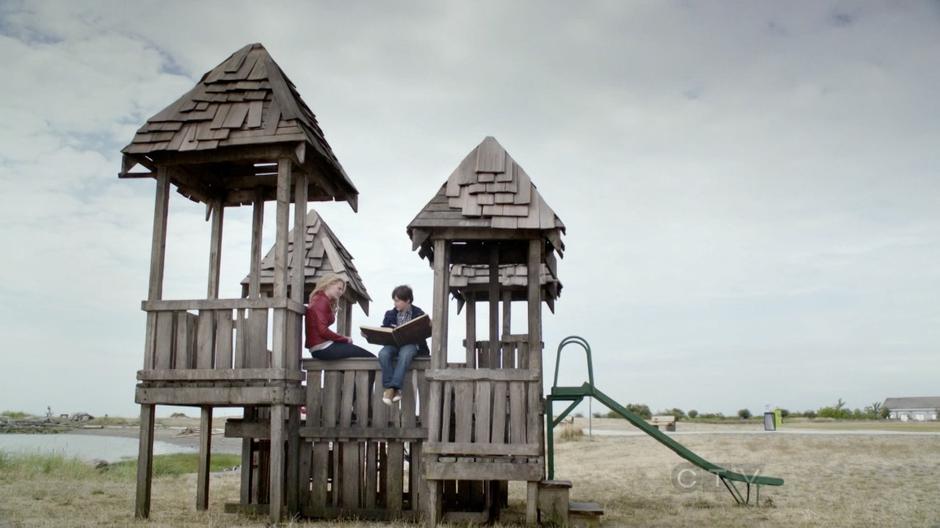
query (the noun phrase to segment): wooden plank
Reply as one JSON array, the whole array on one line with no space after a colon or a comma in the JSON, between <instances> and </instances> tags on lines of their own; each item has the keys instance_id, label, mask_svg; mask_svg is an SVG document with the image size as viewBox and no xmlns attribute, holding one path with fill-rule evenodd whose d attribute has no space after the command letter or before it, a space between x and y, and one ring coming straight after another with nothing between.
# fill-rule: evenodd
<instances>
[{"instance_id":1,"label":"wooden plank","mask_svg":"<svg viewBox=\"0 0 940 528\"><path fill-rule=\"evenodd\" d=\"M372 419L371 426L374 428L379 428L383 429L387 427L389 422L388 417L388 406L384 404L382 399L383 395L383 388L377 373L371 396L372 404Z\"/></svg>"},{"instance_id":2,"label":"wooden plank","mask_svg":"<svg viewBox=\"0 0 940 528\"><path fill-rule=\"evenodd\" d=\"M387 489L387 508L394 514L399 514L402 510L403 488L403 470L404 464L403 447L403 443L399 441L390 441L388 444L388 471L386 476L387 480L386 491Z\"/></svg>"},{"instance_id":3,"label":"wooden plank","mask_svg":"<svg viewBox=\"0 0 940 528\"><path fill-rule=\"evenodd\" d=\"M311 465L312 475L312 486L310 496L310 501L312 509L315 515L321 515L327 509L327 496L328 470L330 454L329 445L329 441L318 441L313 443L313 453Z\"/></svg>"},{"instance_id":4,"label":"wooden plank","mask_svg":"<svg viewBox=\"0 0 940 528\"><path fill-rule=\"evenodd\" d=\"M248 311L247 337L246 339L248 350L248 356L247 367L252 368L265 368L269 366L267 340L268 310L262 309L257 309Z\"/></svg>"},{"instance_id":5,"label":"wooden plank","mask_svg":"<svg viewBox=\"0 0 940 528\"><path fill-rule=\"evenodd\" d=\"M423 370L416 370L415 374L419 407L417 424L424 427L427 426L429 390L428 381Z\"/></svg>"},{"instance_id":6,"label":"wooden plank","mask_svg":"<svg viewBox=\"0 0 940 528\"><path fill-rule=\"evenodd\" d=\"M176 320L176 348L175 359L173 369L193 369L194 351L195 344L194 340L197 317L193 314L186 312L178 312ZM140 379L140 373L138 373L138 379Z\"/></svg>"},{"instance_id":7,"label":"wooden plank","mask_svg":"<svg viewBox=\"0 0 940 528\"><path fill-rule=\"evenodd\" d=\"M539 282L541 267L543 244L542 240L531 240L529 244L527 278L528 284L527 288L528 294L528 340L530 354L528 368L541 372L542 365L541 360L541 288Z\"/></svg>"},{"instance_id":8,"label":"wooden plank","mask_svg":"<svg viewBox=\"0 0 940 528\"><path fill-rule=\"evenodd\" d=\"M490 443L491 405L491 383L487 381L481 381L474 384L475 395L474 396L474 442L486 444Z\"/></svg>"},{"instance_id":9,"label":"wooden plank","mask_svg":"<svg viewBox=\"0 0 940 528\"><path fill-rule=\"evenodd\" d=\"M315 359L305 359L301 362L303 370L342 371L374 371L379 372L381 368L375 358L348 358L350 359L332 360L328 361ZM427 357L415 357L411 363L410 370L425 370L430 367L431 358Z\"/></svg>"},{"instance_id":10,"label":"wooden plank","mask_svg":"<svg viewBox=\"0 0 940 528\"><path fill-rule=\"evenodd\" d=\"M474 386L473 382L456 382L455 385L454 405L455 409L455 442L471 442L474 402Z\"/></svg>"},{"instance_id":11,"label":"wooden plank","mask_svg":"<svg viewBox=\"0 0 940 528\"><path fill-rule=\"evenodd\" d=\"M510 415L509 424L510 442L514 444L526 443L526 414L525 412L527 400L524 382L518 382L514 381L509 383L509 399Z\"/></svg>"},{"instance_id":12,"label":"wooden plank","mask_svg":"<svg viewBox=\"0 0 940 528\"><path fill-rule=\"evenodd\" d=\"M451 479L470 480L513 480L536 481L541 478L541 465L532 463L521 463L495 462L483 463L462 461L448 462L436 462L426 457L425 462L425 478L432 480L447 480Z\"/></svg>"},{"instance_id":13,"label":"wooden plank","mask_svg":"<svg viewBox=\"0 0 940 528\"><path fill-rule=\"evenodd\" d=\"M300 448L299 487L300 501L299 506L301 512L309 510L311 506L311 498L312 470L313 446L312 442L300 441Z\"/></svg>"},{"instance_id":14,"label":"wooden plank","mask_svg":"<svg viewBox=\"0 0 940 528\"><path fill-rule=\"evenodd\" d=\"M301 315L305 313L304 305L290 299L277 299L268 297L253 299L221 299L213 300L209 299L144 301L140 304L143 310L149 312L195 310L223 310L246 309L286 309L293 313Z\"/></svg>"},{"instance_id":15,"label":"wooden plank","mask_svg":"<svg viewBox=\"0 0 940 528\"><path fill-rule=\"evenodd\" d=\"M422 463L423 457L423 443L419 441L409 443L410 454L409 475L409 491L411 500L410 509L416 512L421 512L421 502L423 498L426 482L423 477Z\"/></svg>"},{"instance_id":16,"label":"wooden plank","mask_svg":"<svg viewBox=\"0 0 940 528\"><path fill-rule=\"evenodd\" d=\"M492 389L493 395L491 438L492 444L500 444L506 442L506 427L508 412L508 383L504 382L495 382Z\"/></svg>"},{"instance_id":17,"label":"wooden plank","mask_svg":"<svg viewBox=\"0 0 940 528\"><path fill-rule=\"evenodd\" d=\"M526 387L527 393L526 417L527 425L527 430L526 437L528 443L542 445L543 434L540 434L543 428L543 421L541 413L541 382L529 382Z\"/></svg>"},{"instance_id":18,"label":"wooden plank","mask_svg":"<svg viewBox=\"0 0 940 528\"><path fill-rule=\"evenodd\" d=\"M339 442L342 450L342 469L341 484L342 488L341 501L341 506L345 509L352 510L358 508L360 504L359 500L361 464L360 455L360 446L358 441Z\"/></svg>"},{"instance_id":19,"label":"wooden plank","mask_svg":"<svg viewBox=\"0 0 940 528\"><path fill-rule=\"evenodd\" d=\"M522 370L511 369L513 370L481 368L482 369L442 369L428 370L424 373L428 379L446 381L477 381L481 380L496 381L534 381L539 379L538 371Z\"/></svg>"},{"instance_id":20,"label":"wooden plank","mask_svg":"<svg viewBox=\"0 0 940 528\"><path fill-rule=\"evenodd\" d=\"M232 312L228 310L217 310L215 345L215 358L214 369L228 369L232 368L233 362L233 327Z\"/></svg>"},{"instance_id":21,"label":"wooden plank","mask_svg":"<svg viewBox=\"0 0 940 528\"><path fill-rule=\"evenodd\" d=\"M249 438L243 438L242 443L240 473L240 504L245 505L250 504L252 481L252 453L253 441Z\"/></svg>"},{"instance_id":22,"label":"wooden plank","mask_svg":"<svg viewBox=\"0 0 940 528\"><path fill-rule=\"evenodd\" d=\"M363 506L368 509L372 509L376 507L377 491L377 449L378 443L374 441L366 441L366 461L365 488L363 498Z\"/></svg>"},{"instance_id":23,"label":"wooden plank","mask_svg":"<svg viewBox=\"0 0 940 528\"><path fill-rule=\"evenodd\" d=\"M340 427L350 427L352 422L354 392L355 384L355 379L356 373L352 371L346 371L343 376L341 392L341 402L339 412L339 423Z\"/></svg>"},{"instance_id":24,"label":"wooden plank","mask_svg":"<svg viewBox=\"0 0 940 528\"><path fill-rule=\"evenodd\" d=\"M542 478L540 477L536 479L528 479L530 480L527 484L526 520L526 526L538 526L538 495L539 497L538 481Z\"/></svg>"},{"instance_id":25,"label":"wooden plank","mask_svg":"<svg viewBox=\"0 0 940 528\"><path fill-rule=\"evenodd\" d=\"M428 442L441 441L442 408L441 410L442 400L443 382L428 380L429 385L426 408L423 403L422 421L426 424L428 430L427 434ZM424 398L422 394L422 402Z\"/></svg>"},{"instance_id":26,"label":"wooden plank","mask_svg":"<svg viewBox=\"0 0 940 528\"><path fill-rule=\"evenodd\" d=\"M155 369L170 369L173 363L172 351L173 353L174 336L173 331L174 313L167 312L157 314L154 353L154 362L153 364Z\"/></svg>"},{"instance_id":27,"label":"wooden plank","mask_svg":"<svg viewBox=\"0 0 940 528\"><path fill-rule=\"evenodd\" d=\"M323 399L321 381L322 371L316 370L307 371L306 396L306 420L304 425L308 427L313 427L320 426L321 422L322 410L321 408Z\"/></svg>"},{"instance_id":28,"label":"wooden plank","mask_svg":"<svg viewBox=\"0 0 940 528\"><path fill-rule=\"evenodd\" d=\"M196 368L203 369L213 369L214 349L213 345L215 329L215 312L212 310L201 310L198 316L196 342L196 355L195 362Z\"/></svg>"},{"instance_id":29,"label":"wooden plank","mask_svg":"<svg viewBox=\"0 0 940 528\"><path fill-rule=\"evenodd\" d=\"M492 443L467 443L456 442L452 443L425 443L424 452L429 455L489 457L494 456L518 456L537 457L543 454L541 447L537 444L524 443L520 444Z\"/></svg>"},{"instance_id":30,"label":"wooden plank","mask_svg":"<svg viewBox=\"0 0 940 528\"><path fill-rule=\"evenodd\" d=\"M303 171L299 171L294 175L294 216L293 233L294 261L290 271L291 282L290 287L291 299L304 303L304 282L305 281L303 260L303 248L305 248L305 237L307 229L307 176Z\"/></svg>"},{"instance_id":31,"label":"wooden plank","mask_svg":"<svg viewBox=\"0 0 940 528\"><path fill-rule=\"evenodd\" d=\"M323 426L329 428L336 427L338 420L341 382L340 373L336 372L325 372L324 377L323 402L322 421Z\"/></svg>"},{"instance_id":32,"label":"wooden plank","mask_svg":"<svg viewBox=\"0 0 940 528\"><path fill-rule=\"evenodd\" d=\"M415 384L414 371L408 371L403 379L402 398L400 402L401 408L401 427L406 428L412 428L416 426L417 418Z\"/></svg>"},{"instance_id":33,"label":"wooden plank","mask_svg":"<svg viewBox=\"0 0 940 528\"><path fill-rule=\"evenodd\" d=\"M304 400L304 394L299 388L279 387L192 387L185 388L167 387L159 388L138 386L135 391L135 402L143 404L189 405L237 406L274 403L276 404L301 405Z\"/></svg>"},{"instance_id":34,"label":"wooden plank","mask_svg":"<svg viewBox=\"0 0 940 528\"><path fill-rule=\"evenodd\" d=\"M153 449L155 413L155 405L141 405L140 414L139 443L136 480L135 519L145 519L149 518L151 500Z\"/></svg>"},{"instance_id":35,"label":"wooden plank","mask_svg":"<svg viewBox=\"0 0 940 528\"><path fill-rule=\"evenodd\" d=\"M453 422L452 417L453 403L452 405L453 385L453 381L449 381L443 383L443 410L442 414L441 441L446 442L452 441L451 435Z\"/></svg>"},{"instance_id":36,"label":"wooden plank","mask_svg":"<svg viewBox=\"0 0 940 528\"><path fill-rule=\"evenodd\" d=\"M495 362L499 351L499 252L497 244L491 244L489 250L489 271L488 294L489 316L489 349L490 355L488 364L479 366L489 368L496 368Z\"/></svg>"},{"instance_id":37,"label":"wooden plank","mask_svg":"<svg viewBox=\"0 0 940 528\"><path fill-rule=\"evenodd\" d=\"M304 375L300 370L282 369L249 369L199 369L179 370L175 369L161 370L142 370L137 372L137 379L141 381L266 381L302 381Z\"/></svg>"},{"instance_id":38,"label":"wooden plank","mask_svg":"<svg viewBox=\"0 0 940 528\"><path fill-rule=\"evenodd\" d=\"M200 427L200 436L198 462L197 467L197 483L196 506L196 511L204 511L208 509L209 491L209 480L211 449L212 423L212 407L205 406L201 408Z\"/></svg>"},{"instance_id":39,"label":"wooden plank","mask_svg":"<svg viewBox=\"0 0 940 528\"><path fill-rule=\"evenodd\" d=\"M361 427L368 427L369 401L371 396L370 391L369 376L369 372L355 372L355 399L354 403L356 416L355 417L354 423Z\"/></svg>"}]
</instances>

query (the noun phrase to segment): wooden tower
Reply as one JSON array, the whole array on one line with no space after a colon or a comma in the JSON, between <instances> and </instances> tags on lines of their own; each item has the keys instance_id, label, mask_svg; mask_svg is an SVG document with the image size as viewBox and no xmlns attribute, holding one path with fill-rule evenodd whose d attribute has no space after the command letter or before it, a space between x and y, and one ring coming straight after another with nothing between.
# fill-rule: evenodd
<instances>
[{"instance_id":1,"label":"wooden tower","mask_svg":"<svg viewBox=\"0 0 940 528\"><path fill-rule=\"evenodd\" d=\"M142 304L147 316L143 369L139 373L136 400L141 406L140 444L135 515L140 518L149 516L155 405L183 405L201 407L200 461L196 498L197 509L207 508L212 407L253 406L269 408L271 455L269 483L271 520L279 521L287 506L292 512L298 508L285 497L285 482L297 482L290 476L299 470L295 448L288 449L285 423L296 426L303 401L301 362L304 273L289 273L288 253L289 207L294 202L293 244L304 245L308 201L347 201L355 211L358 193L328 145L313 113L300 98L297 90L261 44L249 44L204 75L194 88L147 121L124 151L121 178L155 178L156 191L148 298ZM204 299L163 300L163 277L170 186L191 200L205 204L211 223L207 293ZM253 216L247 299L218 299L224 208L251 204ZM276 236L271 296L261 296L261 239L265 201L276 200ZM132 170L141 165L148 173Z\"/></svg>"},{"instance_id":2,"label":"wooden tower","mask_svg":"<svg viewBox=\"0 0 940 528\"><path fill-rule=\"evenodd\" d=\"M544 478L544 430L542 383L541 301L546 300L542 276L557 277L555 253L562 254L564 225L540 195L525 172L493 137L488 137L472 150L407 228L414 247L434 268L432 357L426 377L429 382L428 437L423 449L422 471L427 481L426 518L431 527L442 519L462 520L485 517L500 508L500 481L527 481L527 523L537 522L538 482ZM448 363L448 299L451 276L463 276L463 269L453 270L457 265L486 266L489 277L484 298L490 303L488 353L480 356L473 308L468 309L465 361ZM519 337L501 333L497 307L501 299L513 300L511 289L500 288L500 266L525 266L525 300L527 304L527 332Z\"/></svg>"},{"instance_id":3,"label":"wooden tower","mask_svg":"<svg viewBox=\"0 0 940 528\"><path fill-rule=\"evenodd\" d=\"M288 260L292 275L297 266L302 266L304 281L303 299L307 299L320 279L329 273L338 273L346 279L347 285L344 295L339 301L339 308L337 316L337 332L351 337L352 321L352 306L357 303L367 316L371 300L351 255L333 231L316 211L310 210L307 214L303 251L297 252L294 243L294 229L288 235ZM270 466L269 429L270 416L265 408L245 407L242 419L229 419L226 424L225 433L227 437L238 437L242 439L241 490L239 504L226 504L226 511L257 513L269 504L268 483L262 477L268 474ZM276 254L276 245L270 249L261 262L259 274L261 296L269 297L273 294ZM251 278L250 274L241 281L243 298L249 296ZM302 486L303 476L301 482L288 482L288 495L292 496L291 486ZM305 490L299 490L301 504L305 501ZM308 383L306 390L308 394L312 390L314 383ZM289 430L288 435L296 435L297 431ZM301 457L305 448L301 442ZM287 292L291 296L291 284Z\"/></svg>"}]
</instances>

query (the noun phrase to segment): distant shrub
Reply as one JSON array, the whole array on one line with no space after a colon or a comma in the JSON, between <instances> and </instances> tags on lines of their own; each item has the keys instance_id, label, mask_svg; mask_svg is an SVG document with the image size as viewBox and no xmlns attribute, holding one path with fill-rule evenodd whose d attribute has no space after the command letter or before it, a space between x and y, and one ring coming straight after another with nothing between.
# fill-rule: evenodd
<instances>
[{"instance_id":1,"label":"distant shrub","mask_svg":"<svg viewBox=\"0 0 940 528\"><path fill-rule=\"evenodd\" d=\"M561 441L576 441L581 440L584 436L583 430L579 427L571 425L565 425L560 432L559 437Z\"/></svg>"},{"instance_id":2,"label":"distant shrub","mask_svg":"<svg viewBox=\"0 0 940 528\"><path fill-rule=\"evenodd\" d=\"M812 410L808 410L804 412L803 411L802 415L807 418L810 419L814 419L817 417L817 413Z\"/></svg>"},{"instance_id":3,"label":"distant shrub","mask_svg":"<svg viewBox=\"0 0 940 528\"><path fill-rule=\"evenodd\" d=\"M740 409L737 413L738 417L742 419L748 419L752 417L752 414L750 410L745 408L746 409Z\"/></svg>"},{"instance_id":4,"label":"distant shrub","mask_svg":"<svg viewBox=\"0 0 940 528\"><path fill-rule=\"evenodd\" d=\"M687 414L689 418L694 419L699 415L698 411L694 409L691 409Z\"/></svg>"},{"instance_id":5,"label":"distant shrub","mask_svg":"<svg viewBox=\"0 0 940 528\"><path fill-rule=\"evenodd\" d=\"M786 409L780 409L780 413L782 418L786 418L790 416L790 411Z\"/></svg>"},{"instance_id":6,"label":"distant shrub","mask_svg":"<svg viewBox=\"0 0 940 528\"><path fill-rule=\"evenodd\" d=\"M575 412L573 416L576 418L584 418L584 414L580 412L577 412L576 414Z\"/></svg>"},{"instance_id":7,"label":"distant shrub","mask_svg":"<svg viewBox=\"0 0 940 528\"><path fill-rule=\"evenodd\" d=\"M646 419L650 419L652 415L651 411L648 405L644 404L635 403L631 403L626 405L626 409L631 412L637 414Z\"/></svg>"},{"instance_id":8,"label":"distant shrub","mask_svg":"<svg viewBox=\"0 0 940 528\"><path fill-rule=\"evenodd\" d=\"M25 419L30 417L31 415L27 413L18 411L3 411L0 415L1 416L15 420L20 420Z\"/></svg>"},{"instance_id":9,"label":"distant shrub","mask_svg":"<svg viewBox=\"0 0 940 528\"><path fill-rule=\"evenodd\" d=\"M600 418L609 417L610 414L612 414L612 411L606 414L606 415L600 412L594 412L592 413L592 417L596 418Z\"/></svg>"}]
</instances>

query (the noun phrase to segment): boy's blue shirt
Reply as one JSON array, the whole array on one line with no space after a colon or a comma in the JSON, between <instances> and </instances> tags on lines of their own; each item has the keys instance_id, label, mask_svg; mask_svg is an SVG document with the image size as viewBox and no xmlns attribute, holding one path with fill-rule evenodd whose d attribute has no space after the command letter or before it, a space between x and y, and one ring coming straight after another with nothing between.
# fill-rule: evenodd
<instances>
[{"instance_id":1,"label":"boy's blue shirt","mask_svg":"<svg viewBox=\"0 0 940 528\"><path fill-rule=\"evenodd\" d=\"M382 325L384 327L393 327L397 325L397 310L393 308L390 310L386 311L384 317ZM418 354L425 355L429 355L430 353L426 340L422 340L416 344L418 348ZM412 315L412 319L425 315L422 309L412 304L411 307Z\"/></svg>"}]
</instances>

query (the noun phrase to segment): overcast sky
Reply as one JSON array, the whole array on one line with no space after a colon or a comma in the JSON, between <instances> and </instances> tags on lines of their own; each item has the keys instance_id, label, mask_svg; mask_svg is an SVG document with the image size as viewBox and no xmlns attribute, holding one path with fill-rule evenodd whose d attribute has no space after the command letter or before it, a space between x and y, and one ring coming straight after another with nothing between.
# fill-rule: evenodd
<instances>
[{"instance_id":1,"label":"overcast sky","mask_svg":"<svg viewBox=\"0 0 940 528\"><path fill-rule=\"evenodd\" d=\"M493 134L524 169L567 226L567 253L558 268L565 287L554 316L545 309L546 377L550 379L555 347L565 335L578 334L591 341L597 386L620 401L730 413L772 405L801 410L844 400L858 408L891 396L940 396L940 2L373 2L224 2L0 2L0 248L0 410L134 415L135 372L142 366L144 321L139 302L146 296L154 188L152 180L119 181L120 151L141 124L192 87L199 77L246 43L263 42L317 116L328 140L361 194L358 215L342 202L313 204L350 250L373 298L372 324L390 304L389 291L400 282L414 285L417 304L430 309L431 269L411 250L405 227L472 147ZM202 207L173 194L170 213L165 298L196 298L205 296L209 230ZM249 264L250 208L227 210L223 251L223 296L236 297ZM584 361L573 355L562 380L580 384ZM358 310L353 323L368 322Z\"/></svg>"}]
</instances>

